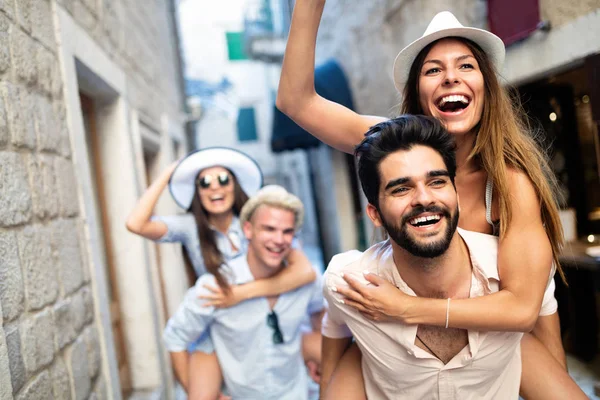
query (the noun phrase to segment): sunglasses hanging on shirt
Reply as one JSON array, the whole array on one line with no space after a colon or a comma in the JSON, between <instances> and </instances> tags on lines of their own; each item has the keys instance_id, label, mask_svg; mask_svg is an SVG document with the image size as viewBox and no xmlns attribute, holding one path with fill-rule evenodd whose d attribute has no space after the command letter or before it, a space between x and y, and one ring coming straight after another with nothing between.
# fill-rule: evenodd
<instances>
[{"instance_id":1,"label":"sunglasses hanging on shirt","mask_svg":"<svg viewBox=\"0 0 600 400\"><path fill-rule=\"evenodd\" d=\"M273 331L272 340L274 344L280 344L284 343L284 338L279 326L277 314L273 311L267 315L267 325L273 329Z\"/></svg>"},{"instance_id":2,"label":"sunglasses hanging on shirt","mask_svg":"<svg viewBox=\"0 0 600 400\"><path fill-rule=\"evenodd\" d=\"M230 175L226 172L222 172L214 175L205 175L202 177L197 179L196 183L199 188L205 189L209 188L212 182L216 179L220 186L224 187L228 185L230 181Z\"/></svg>"}]
</instances>

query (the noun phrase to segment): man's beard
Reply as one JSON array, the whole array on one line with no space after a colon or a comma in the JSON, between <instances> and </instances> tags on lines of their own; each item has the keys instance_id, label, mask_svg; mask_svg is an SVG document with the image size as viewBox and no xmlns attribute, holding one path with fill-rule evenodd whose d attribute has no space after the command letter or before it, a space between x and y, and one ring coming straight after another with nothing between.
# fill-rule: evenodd
<instances>
[{"instance_id":1,"label":"man's beard","mask_svg":"<svg viewBox=\"0 0 600 400\"><path fill-rule=\"evenodd\" d=\"M453 218L448 209L435 206L426 208L422 207L416 208L401 219L400 224L390 224L383 216L380 211L383 226L392 240L398 245L413 255L422 258L434 258L443 254L449 247L453 236L457 228L459 217L459 213L458 206ZM408 231L409 221L410 220L425 212L442 214L442 218L447 218L448 222L444 237L437 241L424 244L420 243L411 236Z\"/></svg>"}]
</instances>

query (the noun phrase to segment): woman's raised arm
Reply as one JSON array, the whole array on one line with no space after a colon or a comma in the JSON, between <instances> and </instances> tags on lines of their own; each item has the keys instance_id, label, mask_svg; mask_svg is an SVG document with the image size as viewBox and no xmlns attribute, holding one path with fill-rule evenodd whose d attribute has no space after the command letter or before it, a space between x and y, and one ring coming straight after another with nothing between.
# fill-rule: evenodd
<instances>
[{"instance_id":1,"label":"woman's raised arm","mask_svg":"<svg viewBox=\"0 0 600 400\"><path fill-rule=\"evenodd\" d=\"M316 280L316 273L307 257L299 250L293 249L288 257L288 266L279 273L271 278L254 281L241 285L237 285L231 286L229 293L222 291L220 287L206 286L213 294L207 295L203 295L200 298L208 301L203 306L212 306L222 308L231 307L242 301L258 297L264 297L275 296L298 288Z\"/></svg>"},{"instance_id":2,"label":"woman's raised arm","mask_svg":"<svg viewBox=\"0 0 600 400\"><path fill-rule=\"evenodd\" d=\"M276 104L279 109L307 131L325 143L341 151L353 153L354 147L359 144L370 127L384 120L386 118L360 115L341 105L323 98L316 93L314 82L316 38L325 0L297 0L294 9L291 26L283 63Z\"/></svg>"},{"instance_id":3,"label":"woman's raised arm","mask_svg":"<svg viewBox=\"0 0 600 400\"><path fill-rule=\"evenodd\" d=\"M131 232L139 235L151 240L156 240L161 238L167 232L167 228L166 224L160 221L151 221L154 208L161 194L167 185L172 174L177 164L177 162L168 166L162 173L148 188L140 198L134 208L129 215L126 222L126 228Z\"/></svg>"}]
</instances>

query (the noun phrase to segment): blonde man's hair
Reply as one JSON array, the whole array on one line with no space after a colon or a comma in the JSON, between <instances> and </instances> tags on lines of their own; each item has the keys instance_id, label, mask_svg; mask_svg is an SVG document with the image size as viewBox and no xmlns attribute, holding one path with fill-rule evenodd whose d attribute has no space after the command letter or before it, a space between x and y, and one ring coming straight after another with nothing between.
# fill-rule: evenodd
<instances>
[{"instance_id":1,"label":"blonde man's hair","mask_svg":"<svg viewBox=\"0 0 600 400\"><path fill-rule=\"evenodd\" d=\"M304 214L304 209L303 204L299 198L288 192L283 187L276 185L268 185L259 190L255 195L250 198L242 208L240 214L240 222L243 224L251 219L253 214L259 206L264 205L287 210L293 212L295 216L295 229L298 230L302 226Z\"/></svg>"}]
</instances>

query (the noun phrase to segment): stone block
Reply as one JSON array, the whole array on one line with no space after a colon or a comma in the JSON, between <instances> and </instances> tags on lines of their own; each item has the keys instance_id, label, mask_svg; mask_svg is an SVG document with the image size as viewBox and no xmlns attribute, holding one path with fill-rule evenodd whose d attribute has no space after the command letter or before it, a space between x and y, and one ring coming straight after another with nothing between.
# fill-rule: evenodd
<instances>
[{"instance_id":1,"label":"stone block","mask_svg":"<svg viewBox=\"0 0 600 400\"><path fill-rule=\"evenodd\" d=\"M82 266L80 244L80 240L77 221L72 219L67 219L63 220L57 220L52 223L53 235L53 249L55 254L57 254L58 269L63 293L65 296L71 294L81 287L84 281L84 276Z\"/></svg>"},{"instance_id":2,"label":"stone block","mask_svg":"<svg viewBox=\"0 0 600 400\"><path fill-rule=\"evenodd\" d=\"M10 138L7 117L6 112L6 108L4 104L4 99L0 92L0 147L4 147L8 143Z\"/></svg>"},{"instance_id":3,"label":"stone block","mask_svg":"<svg viewBox=\"0 0 600 400\"><path fill-rule=\"evenodd\" d=\"M5 326L5 330L6 340L9 362L10 375L13 393L17 393L23 386L27 380L27 376L22 356L21 348L20 333L18 325L14 324L15 325Z\"/></svg>"},{"instance_id":4,"label":"stone block","mask_svg":"<svg viewBox=\"0 0 600 400\"><path fill-rule=\"evenodd\" d=\"M88 7L84 5L81 1L76 1L73 5L73 17L82 28L92 35L95 30L98 22L97 18Z\"/></svg>"},{"instance_id":5,"label":"stone block","mask_svg":"<svg viewBox=\"0 0 600 400\"><path fill-rule=\"evenodd\" d=\"M17 236L20 258L24 273L25 279L25 292L29 310L37 310L55 301L58 295L58 286L55 262L50 243L52 232L48 227L38 225L26 226Z\"/></svg>"},{"instance_id":6,"label":"stone block","mask_svg":"<svg viewBox=\"0 0 600 400\"><path fill-rule=\"evenodd\" d=\"M28 156L29 178L32 191L32 197L33 211L39 218L56 217L58 214L59 205L57 187L57 180L54 168L54 157L46 154Z\"/></svg>"},{"instance_id":7,"label":"stone block","mask_svg":"<svg viewBox=\"0 0 600 400\"><path fill-rule=\"evenodd\" d=\"M98 7L100 2L99 2L95 0L80 0L80 2L84 4L93 15L97 17L98 15Z\"/></svg>"},{"instance_id":8,"label":"stone block","mask_svg":"<svg viewBox=\"0 0 600 400\"><path fill-rule=\"evenodd\" d=\"M10 231L0 231L0 302L3 308L3 317L5 322L11 321L20 315L24 308L24 288L20 262L19 259L16 235Z\"/></svg>"},{"instance_id":9,"label":"stone block","mask_svg":"<svg viewBox=\"0 0 600 400\"><path fill-rule=\"evenodd\" d=\"M80 338L66 351L67 363L70 367L70 371L72 372L71 383L74 389L75 396L75 400L86 400L91 390L91 380L89 374L86 343Z\"/></svg>"},{"instance_id":10,"label":"stone block","mask_svg":"<svg viewBox=\"0 0 600 400\"><path fill-rule=\"evenodd\" d=\"M18 400L47 400L53 398L52 382L48 371L43 371L30 382L16 398Z\"/></svg>"},{"instance_id":11,"label":"stone block","mask_svg":"<svg viewBox=\"0 0 600 400\"><path fill-rule=\"evenodd\" d=\"M14 16L14 2L11 0L0 0L0 10L5 11L3 12L11 18L15 17Z\"/></svg>"},{"instance_id":12,"label":"stone block","mask_svg":"<svg viewBox=\"0 0 600 400\"><path fill-rule=\"evenodd\" d=\"M58 150L59 154L65 157L69 157L71 153L71 145L69 133L67 126L66 119L66 114L63 101L54 101L54 113L53 113L57 125L57 129L59 133L59 143ZM57 93L53 88L53 93L57 96L61 94L59 89ZM58 82L62 82L59 78Z\"/></svg>"},{"instance_id":13,"label":"stone block","mask_svg":"<svg viewBox=\"0 0 600 400\"><path fill-rule=\"evenodd\" d=\"M53 310L55 319L56 333L56 340L58 349L62 350L66 345L71 343L77 336L77 332L75 328L74 317L72 310L72 298L67 298L58 302L53 306Z\"/></svg>"},{"instance_id":14,"label":"stone block","mask_svg":"<svg viewBox=\"0 0 600 400\"><path fill-rule=\"evenodd\" d=\"M17 19L19 23L27 32L31 32L32 26L33 12L34 4L34 0L20 0L16 2L16 9Z\"/></svg>"},{"instance_id":15,"label":"stone block","mask_svg":"<svg viewBox=\"0 0 600 400\"><path fill-rule=\"evenodd\" d=\"M33 10L32 22L33 21L32 26L33 36L46 46L49 49L53 51L56 49L56 40L54 32L53 17L51 6L51 2L48 0L36 0L36 4Z\"/></svg>"},{"instance_id":16,"label":"stone block","mask_svg":"<svg viewBox=\"0 0 600 400\"><path fill-rule=\"evenodd\" d=\"M63 6L65 10L66 10L71 14L73 14L73 10L74 4L76 0L57 0L57 3Z\"/></svg>"},{"instance_id":17,"label":"stone block","mask_svg":"<svg viewBox=\"0 0 600 400\"><path fill-rule=\"evenodd\" d=\"M89 287L84 287L81 291L81 295L83 300L84 310L85 315L84 320L84 324L91 324L94 320L95 313L93 296Z\"/></svg>"},{"instance_id":18,"label":"stone block","mask_svg":"<svg viewBox=\"0 0 600 400\"><path fill-rule=\"evenodd\" d=\"M55 77L56 59L52 53L43 46L37 46L36 57L38 73L38 87L46 96L53 96L54 84L53 80ZM56 126L52 124L49 128L56 130ZM53 115L53 111L51 108L49 115ZM53 146L55 147L59 144L54 142ZM52 120L47 122L53 122Z\"/></svg>"},{"instance_id":19,"label":"stone block","mask_svg":"<svg viewBox=\"0 0 600 400\"><path fill-rule=\"evenodd\" d=\"M0 83L0 90L3 96L9 130L11 135L11 143L17 147L26 147L32 149L35 147L35 129L33 116L35 111L35 108L31 94L26 88L5 81Z\"/></svg>"},{"instance_id":20,"label":"stone block","mask_svg":"<svg viewBox=\"0 0 600 400\"><path fill-rule=\"evenodd\" d=\"M58 147L60 138L59 136L60 132L57 128L52 104L49 99L43 96L36 96L35 101L37 105L35 115L35 125L37 138L38 150L55 151Z\"/></svg>"},{"instance_id":21,"label":"stone block","mask_svg":"<svg viewBox=\"0 0 600 400\"><path fill-rule=\"evenodd\" d=\"M45 367L49 366L53 362L55 355L54 337L55 333L54 317L48 309L25 320L21 326L22 354L24 364L27 372L31 375Z\"/></svg>"},{"instance_id":22,"label":"stone block","mask_svg":"<svg viewBox=\"0 0 600 400\"><path fill-rule=\"evenodd\" d=\"M10 55L8 43L9 43L9 30L11 26L11 22L7 17L0 13L0 74L4 73L8 69L10 65ZM2 6L2 0L0 0L0 9Z\"/></svg>"},{"instance_id":23,"label":"stone block","mask_svg":"<svg viewBox=\"0 0 600 400\"><path fill-rule=\"evenodd\" d=\"M90 377L95 378L98 374L100 370L101 362L101 358L100 345L98 337L98 333L95 325L93 324L87 327L84 331L84 339L86 343L88 353L89 371Z\"/></svg>"},{"instance_id":24,"label":"stone block","mask_svg":"<svg viewBox=\"0 0 600 400\"><path fill-rule=\"evenodd\" d=\"M55 161L55 169L58 180L58 188L60 207L60 214L65 217L71 217L77 215L79 210L79 204L77 183L72 162L69 160L58 157Z\"/></svg>"},{"instance_id":25,"label":"stone block","mask_svg":"<svg viewBox=\"0 0 600 400\"><path fill-rule=\"evenodd\" d=\"M13 56L13 67L19 79L29 84L34 84L37 78L36 59L35 55L36 51L36 44L32 38L31 38L20 29L11 29L10 34L11 52Z\"/></svg>"},{"instance_id":26,"label":"stone block","mask_svg":"<svg viewBox=\"0 0 600 400\"><path fill-rule=\"evenodd\" d=\"M9 360L8 349L4 334L0 328L0 399L6 399L8 400L13 399L13 390L11 380L11 374Z\"/></svg>"},{"instance_id":27,"label":"stone block","mask_svg":"<svg viewBox=\"0 0 600 400\"><path fill-rule=\"evenodd\" d=\"M30 189L27 180L26 170L24 162L18 154L10 152L0 152L0 194L0 226L11 226L21 224L29 221L32 213L32 205Z\"/></svg>"},{"instance_id":28,"label":"stone block","mask_svg":"<svg viewBox=\"0 0 600 400\"><path fill-rule=\"evenodd\" d=\"M54 399L61 400L71 400L71 388L70 383L71 381L69 372L64 362L61 357L57 357L55 363L51 369L50 372L53 384L53 389Z\"/></svg>"},{"instance_id":29,"label":"stone block","mask_svg":"<svg viewBox=\"0 0 600 400\"><path fill-rule=\"evenodd\" d=\"M76 331L79 334L85 326L87 317L86 303L85 299L84 290L81 290L72 296L72 302L71 311L73 324Z\"/></svg>"},{"instance_id":30,"label":"stone block","mask_svg":"<svg viewBox=\"0 0 600 400\"><path fill-rule=\"evenodd\" d=\"M103 29L110 45L117 49L121 48L123 28L119 16L119 8L120 4L116 2L109 3L105 2L104 4L103 17L102 21L103 25Z\"/></svg>"}]
</instances>

